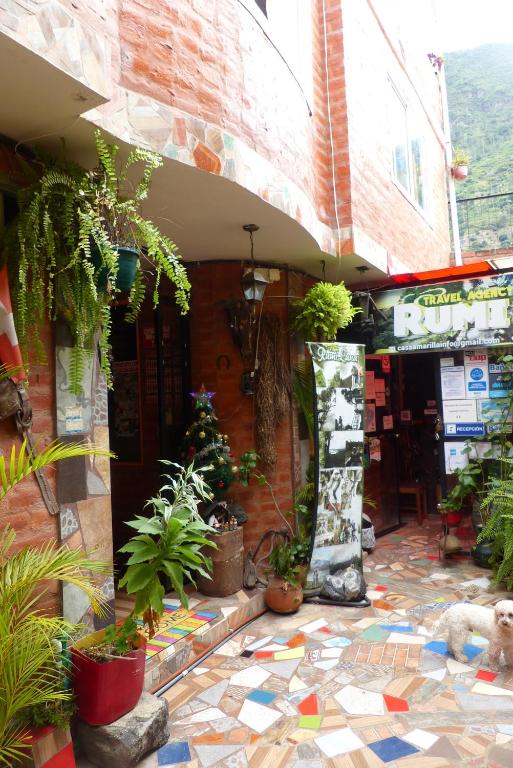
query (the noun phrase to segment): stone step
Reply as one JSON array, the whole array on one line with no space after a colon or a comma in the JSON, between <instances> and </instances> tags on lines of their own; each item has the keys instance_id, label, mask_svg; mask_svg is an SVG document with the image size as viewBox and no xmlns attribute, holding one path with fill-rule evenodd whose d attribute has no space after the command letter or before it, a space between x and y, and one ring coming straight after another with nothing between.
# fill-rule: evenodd
<instances>
[{"instance_id":1,"label":"stone step","mask_svg":"<svg viewBox=\"0 0 513 768\"><path fill-rule=\"evenodd\" d=\"M234 594L223 598L205 596L197 592L189 592L189 608L193 611L205 611L218 614L216 618L146 660L144 691L157 692L167 680L192 664L212 646L228 638L236 628L259 615L265 610L264 589L253 590L241 590ZM116 596L116 620L123 620L131 610L134 601L122 592ZM173 592L166 596L169 605L180 604Z\"/></svg>"}]
</instances>

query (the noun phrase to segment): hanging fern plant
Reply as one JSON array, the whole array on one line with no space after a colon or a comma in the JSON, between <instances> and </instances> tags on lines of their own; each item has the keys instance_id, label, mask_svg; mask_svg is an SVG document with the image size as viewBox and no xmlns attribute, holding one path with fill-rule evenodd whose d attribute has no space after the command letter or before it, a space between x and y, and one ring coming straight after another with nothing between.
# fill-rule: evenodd
<instances>
[{"instance_id":1,"label":"hanging fern plant","mask_svg":"<svg viewBox=\"0 0 513 768\"><path fill-rule=\"evenodd\" d=\"M338 330L347 327L357 313L361 311L359 308L353 307L351 301L352 295L342 281L339 285L325 282L318 282L309 290L303 299L297 301L295 308L296 312L293 321L293 329L306 340L319 341L335 341Z\"/></svg>"},{"instance_id":2,"label":"hanging fern plant","mask_svg":"<svg viewBox=\"0 0 513 768\"><path fill-rule=\"evenodd\" d=\"M152 174L162 163L160 156L140 148L133 149L124 164L118 162L118 146L106 143L98 130L95 137L98 160L96 168L89 171L73 163L56 160L46 163L42 174L19 194L19 215L5 234L3 252L9 268L16 327L21 348L26 360L44 360L39 327L47 320L65 319L70 329L73 341L69 378L71 391L80 395L82 378L87 359L98 343L102 370L110 388L112 383L109 359L110 305L120 292L118 281L121 253L128 248L134 249L136 262L135 275L128 297L127 320L134 321L139 313L151 280L153 284L153 303L158 305L160 281L163 274L174 285L176 302L183 315L188 311L190 284L174 243L151 222L140 215L140 205L148 195ZM139 181L130 188L127 181L128 171L136 164L142 165Z\"/></svg>"}]
</instances>

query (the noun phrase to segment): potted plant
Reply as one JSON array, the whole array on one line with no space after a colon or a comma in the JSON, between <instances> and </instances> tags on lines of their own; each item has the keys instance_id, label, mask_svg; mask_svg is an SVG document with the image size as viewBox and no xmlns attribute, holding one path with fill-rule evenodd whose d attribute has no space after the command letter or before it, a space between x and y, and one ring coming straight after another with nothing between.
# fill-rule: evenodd
<instances>
[{"instance_id":1,"label":"potted plant","mask_svg":"<svg viewBox=\"0 0 513 768\"><path fill-rule=\"evenodd\" d=\"M59 547L50 542L37 547L24 547L14 552L15 532L7 526L0 534L0 765L19 766L28 756L42 733L32 728L65 726L72 694L64 685L61 652L61 640L77 627L60 617L47 615L43 608L45 596L54 581L75 584L83 590L97 611L101 612L105 603L102 593L85 574L105 572L105 564L89 560L82 552ZM54 442L36 456L27 451L25 442L18 452L13 445L9 460L0 455L0 498L4 498L14 487L36 469L69 457L110 453L84 444L61 445ZM62 768L74 765L72 749L66 747L67 754L59 764Z\"/></svg>"},{"instance_id":2,"label":"potted plant","mask_svg":"<svg viewBox=\"0 0 513 768\"><path fill-rule=\"evenodd\" d=\"M140 630L144 629L149 640L154 636L164 609L165 584L169 581L184 607L188 608L188 599L184 587L187 579L195 586L195 577L198 573L208 579L211 563L203 548L217 546L206 537L214 530L203 521L198 511L199 502L211 500L211 492L200 474L191 466L184 468L163 459L162 464L173 466L178 470L176 476L164 475L166 481L155 498L150 499L146 505L152 512L151 516L138 516L127 524L137 532L119 551L129 554L126 570L118 585L125 588L128 594L135 596L135 604L131 613L121 625L108 627L75 643L72 648L73 684L76 695L79 716L91 725L103 725L116 720L135 706L141 694L144 681L145 639Z\"/></svg>"},{"instance_id":3,"label":"potted plant","mask_svg":"<svg viewBox=\"0 0 513 768\"><path fill-rule=\"evenodd\" d=\"M297 570L297 579L301 586L304 586L308 572L310 551L311 545L310 537L302 534L298 534L290 540L290 547L293 565Z\"/></svg>"},{"instance_id":4,"label":"potted plant","mask_svg":"<svg viewBox=\"0 0 513 768\"><path fill-rule=\"evenodd\" d=\"M41 175L33 174L34 182L19 193L19 214L5 235L3 253L9 267L16 327L22 351L42 357L39 327L47 320L63 318L69 326L73 342L70 376L70 389L80 395L83 367L87 356L91 355L97 338L102 369L110 387L111 375L109 360L110 304L122 290L129 290L127 320L132 321L137 317L152 279L154 304L158 303L160 278L163 274L174 284L176 301L183 314L187 311L190 284L174 243L150 221L142 217L140 209L148 194L152 174L162 163L160 156L140 148L133 149L124 163L118 162L118 146L107 144L98 130L95 135L98 164L90 171L74 163L56 159L44 161ZM139 179L134 185L127 179L136 165L142 166Z\"/></svg>"},{"instance_id":5,"label":"potted plant","mask_svg":"<svg viewBox=\"0 0 513 768\"><path fill-rule=\"evenodd\" d=\"M352 295L343 282L336 284L324 282L317 282L307 293L305 297L295 302L295 314L292 324L293 330L300 334L305 340L320 341L335 341L338 330L347 327L355 316L361 309L353 306L351 302Z\"/></svg>"},{"instance_id":6,"label":"potted plant","mask_svg":"<svg viewBox=\"0 0 513 768\"><path fill-rule=\"evenodd\" d=\"M464 180L468 175L468 167L470 160L468 153L461 149L455 147L453 150L452 157L451 174L455 180Z\"/></svg>"},{"instance_id":7,"label":"potted plant","mask_svg":"<svg viewBox=\"0 0 513 768\"><path fill-rule=\"evenodd\" d=\"M508 590L513 589L513 459L507 456L500 456L499 461L499 472L488 480L486 492L480 505L483 518L483 527L477 538L477 544L472 553L475 562L481 566L493 569L494 582L498 584L505 582Z\"/></svg>"},{"instance_id":8,"label":"potted plant","mask_svg":"<svg viewBox=\"0 0 513 768\"><path fill-rule=\"evenodd\" d=\"M294 552L291 542L286 539L274 546L269 557L269 579L264 595L265 602L270 609L278 613L291 613L298 610L303 600L303 590L298 578L299 566L295 563Z\"/></svg>"},{"instance_id":9,"label":"potted plant","mask_svg":"<svg viewBox=\"0 0 513 768\"><path fill-rule=\"evenodd\" d=\"M26 712L25 717L28 733L28 742L25 756L22 763L22 768L41 768L76 768L74 753L70 730L70 724L75 711L74 700L71 698L63 700L50 700L31 707ZM61 668L57 668L55 674L60 680L59 690L67 690L68 684Z\"/></svg>"},{"instance_id":10,"label":"potted plant","mask_svg":"<svg viewBox=\"0 0 513 768\"><path fill-rule=\"evenodd\" d=\"M239 519L233 513L233 505L226 501L214 501L203 514L204 518L214 530L214 534L208 537L216 544L216 550L211 554L212 570L208 577L198 576L197 583L199 591L205 595L217 597L224 597L235 593L242 589L243 583L244 550L243 541L243 528Z\"/></svg>"}]
</instances>

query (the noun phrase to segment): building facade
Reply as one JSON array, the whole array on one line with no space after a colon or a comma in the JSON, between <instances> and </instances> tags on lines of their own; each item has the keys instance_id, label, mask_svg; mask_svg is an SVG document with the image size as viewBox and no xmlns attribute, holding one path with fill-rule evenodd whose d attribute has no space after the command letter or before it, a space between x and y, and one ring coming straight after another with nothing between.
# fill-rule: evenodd
<instances>
[{"instance_id":1,"label":"building facade","mask_svg":"<svg viewBox=\"0 0 513 768\"><path fill-rule=\"evenodd\" d=\"M426 56L436 47L435 19L430 4L388 3L383 0L177 0L171 4L146 0L89 0L80 4L63 0L12 0L0 13L0 59L9 76L1 83L1 187L8 196L24 183L16 149L37 144L54 152L64 138L68 157L90 167L94 156L93 130L98 127L125 152L136 144L159 153L163 158L144 211L176 242L189 271L192 288L191 311L184 323L177 317L170 298L156 314L147 306L127 345L133 350L131 388L138 416L134 444L117 463L83 460L61 474L56 486L62 513L50 518L35 483L27 482L0 511L0 521L15 526L20 544L55 538L70 546L83 546L101 559L112 559L112 549L123 541L123 525L158 487L159 458L175 456L187 419L188 393L203 385L216 393L214 405L235 457L254 446L255 412L252 396L241 391L241 377L254 369L255 359L242 359L227 320L226 302L242 299L240 280L250 262L249 239L242 225L256 223L254 257L269 279L262 311L279 319L281 355L290 371L303 354L303 346L288 333L294 296L302 296L315 279L344 280L352 289L385 284L390 274L448 266L450 258L446 188L447 172L439 77ZM48 365L31 369L30 395L34 408L34 433L42 439L73 439L66 431L67 412L79 406L84 417L82 435L104 445L117 439L106 391L96 370L90 372L86 397L77 404L66 387L66 329L47 328ZM269 475L282 511L291 510L308 451L292 400L276 432L278 463ZM271 499L252 486L229 490L246 508L245 545L252 548L263 531L280 525ZM88 608L72 590L63 598L66 615L87 620ZM8 423L1 425L4 451L17 437ZM113 577L106 578L104 591L113 597Z\"/></svg>"}]
</instances>

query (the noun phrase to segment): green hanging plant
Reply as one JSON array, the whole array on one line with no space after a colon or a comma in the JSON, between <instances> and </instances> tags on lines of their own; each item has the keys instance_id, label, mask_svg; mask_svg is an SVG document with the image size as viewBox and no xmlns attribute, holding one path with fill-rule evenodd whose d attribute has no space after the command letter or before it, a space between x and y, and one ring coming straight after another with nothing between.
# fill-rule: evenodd
<instances>
[{"instance_id":1,"label":"green hanging plant","mask_svg":"<svg viewBox=\"0 0 513 768\"><path fill-rule=\"evenodd\" d=\"M94 169L87 170L72 162L54 159L44 162L42 174L19 193L19 215L5 234L2 251L9 268L16 328L22 352L28 361L30 353L37 361L44 361L39 327L47 320L65 319L73 338L70 377L70 390L79 395L86 362L98 343L101 368L111 388L112 381L109 359L110 305L120 292L118 281L121 252L135 248L135 276L128 295L127 321L135 321L146 295L150 276L153 280L153 303L158 305L161 276L165 275L175 287L175 299L183 315L188 311L190 284L174 243L151 222L141 216L140 207L148 195L152 174L163 163L159 155L140 148L133 149L124 163L118 162L118 146L107 143L98 130L95 136L98 163ZM128 174L133 165L141 165L139 181L128 184Z\"/></svg>"},{"instance_id":2,"label":"green hanging plant","mask_svg":"<svg viewBox=\"0 0 513 768\"><path fill-rule=\"evenodd\" d=\"M317 282L307 293L304 298L296 302L296 312L292 324L293 330L306 340L319 341L332 341L336 340L337 331L348 326L355 316L361 309L353 306L351 302L353 296L343 283L335 284L324 282Z\"/></svg>"}]
</instances>

